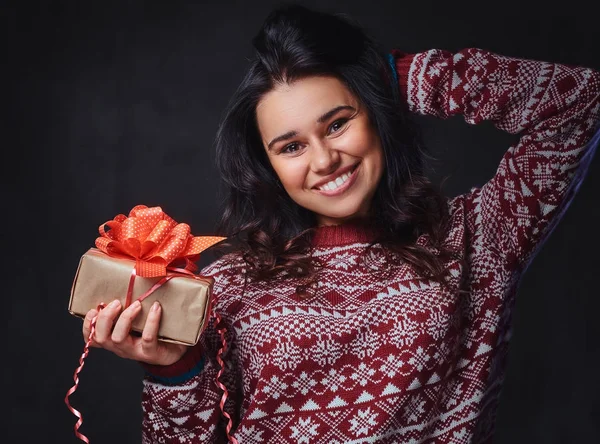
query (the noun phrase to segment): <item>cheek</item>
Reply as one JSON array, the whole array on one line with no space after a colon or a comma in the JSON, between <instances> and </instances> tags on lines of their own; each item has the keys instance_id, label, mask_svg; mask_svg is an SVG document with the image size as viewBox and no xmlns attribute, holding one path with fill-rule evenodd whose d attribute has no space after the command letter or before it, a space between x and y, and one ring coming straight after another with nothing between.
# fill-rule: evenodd
<instances>
[{"instance_id":1,"label":"cheek","mask_svg":"<svg viewBox=\"0 0 600 444\"><path fill-rule=\"evenodd\" d=\"M345 146L344 150L349 154L359 157L368 157L377 155L377 152L381 150L379 146L379 139L375 133L364 124L355 129L355 131L350 132L343 142Z\"/></svg>"},{"instance_id":2,"label":"cheek","mask_svg":"<svg viewBox=\"0 0 600 444\"><path fill-rule=\"evenodd\" d=\"M366 165L367 165L373 180L379 181L385 168L385 162L383 150L379 137L371 132L369 133L364 133L359 145L355 146L357 151L356 155L366 161Z\"/></svg>"},{"instance_id":3,"label":"cheek","mask_svg":"<svg viewBox=\"0 0 600 444\"><path fill-rule=\"evenodd\" d=\"M295 189L302 188L304 184L306 176L305 169L302 162L298 161L294 161L294 159L276 159L272 161L272 165L284 188L291 194Z\"/></svg>"},{"instance_id":4,"label":"cheek","mask_svg":"<svg viewBox=\"0 0 600 444\"><path fill-rule=\"evenodd\" d=\"M378 140L376 145L377 149L373 156L373 166L375 179L378 184L381 179L385 169L385 157L381 146Z\"/></svg>"}]
</instances>

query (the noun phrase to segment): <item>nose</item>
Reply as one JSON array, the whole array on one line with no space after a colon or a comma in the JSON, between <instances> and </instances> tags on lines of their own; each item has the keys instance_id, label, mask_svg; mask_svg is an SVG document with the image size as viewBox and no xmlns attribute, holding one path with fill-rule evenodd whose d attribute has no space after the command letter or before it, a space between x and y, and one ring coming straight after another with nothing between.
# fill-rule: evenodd
<instances>
[{"instance_id":1,"label":"nose","mask_svg":"<svg viewBox=\"0 0 600 444\"><path fill-rule=\"evenodd\" d=\"M340 161L340 156L339 151L329 146L321 141L312 142L311 157L311 170L318 174L330 174L338 168Z\"/></svg>"}]
</instances>

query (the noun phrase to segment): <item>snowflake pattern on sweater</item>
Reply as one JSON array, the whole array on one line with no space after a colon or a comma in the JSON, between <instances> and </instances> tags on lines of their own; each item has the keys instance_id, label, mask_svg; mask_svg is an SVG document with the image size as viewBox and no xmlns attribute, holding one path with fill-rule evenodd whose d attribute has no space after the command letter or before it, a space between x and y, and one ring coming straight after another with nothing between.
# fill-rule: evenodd
<instances>
[{"instance_id":1,"label":"snowflake pattern on sweater","mask_svg":"<svg viewBox=\"0 0 600 444\"><path fill-rule=\"evenodd\" d=\"M600 114L600 75L589 69L504 57L475 48L453 54L437 49L411 56L394 50L400 86L412 112L446 118L460 113L472 125L488 119L501 129L521 136L519 142L506 151L494 176L485 185L448 200L452 226L444 243L459 256L445 264L448 288L416 275L411 267L402 262L383 272L376 267L384 252L375 245L365 257L369 233L349 224L318 229L314 254L328 264L319 283L317 297L304 300L295 294L296 282L274 286L268 283L244 284L244 265L218 260L202 272L215 277L216 308L228 327L226 365L222 380L230 392L226 408L234 420L233 436L241 443L447 443L458 444L491 442L511 331L511 315L519 280L533 257L569 206L585 175L597 143ZM219 402L222 394L214 382L219 368L215 358L220 343L211 323L197 345L177 364L145 377L143 397L143 443L226 442ZM175 383L182 370L193 368L202 355L204 368ZM463 269L458 258L466 259L467 269ZM417 240L427 246L424 235Z\"/></svg>"}]
</instances>

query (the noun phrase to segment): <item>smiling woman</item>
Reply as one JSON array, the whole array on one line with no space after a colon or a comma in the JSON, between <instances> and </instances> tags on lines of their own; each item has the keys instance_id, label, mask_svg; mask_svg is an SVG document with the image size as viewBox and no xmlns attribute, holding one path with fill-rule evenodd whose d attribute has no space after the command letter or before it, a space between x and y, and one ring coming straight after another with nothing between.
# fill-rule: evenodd
<instances>
[{"instance_id":1,"label":"smiling woman","mask_svg":"<svg viewBox=\"0 0 600 444\"><path fill-rule=\"evenodd\" d=\"M144 442L360 443L491 443L506 363L516 291L525 270L568 207L580 185L597 145L600 116L600 74L590 69L506 57L471 47L453 54L439 49L411 55L394 49L390 57L350 19L288 5L271 13L253 42L257 55L227 108L216 138L217 162L228 189L222 224L224 234L237 240L230 251L201 272L214 278L214 317L195 346L185 350L156 342L161 309L150 312L142 338L126 336L137 313L133 305L118 318L120 307L110 305L98 315L96 345L142 362L146 371L142 404ZM489 182L454 198L444 198L424 175L424 151L412 128L408 112L447 118L459 114L472 125L486 120L511 133L521 133L517 144L507 150ZM93 311L84 322L84 339L88 335Z\"/></svg>"},{"instance_id":2,"label":"smiling woman","mask_svg":"<svg viewBox=\"0 0 600 444\"><path fill-rule=\"evenodd\" d=\"M365 109L342 82L334 77L311 76L289 83L282 83L266 94L258 104L256 112L259 131L262 137L271 164L286 192L294 202L315 214L318 225L334 225L353 219L368 217L372 199L381 177L384 166L383 153L378 135ZM283 136L271 137L284 131ZM295 128L286 132L289 127Z\"/></svg>"},{"instance_id":3,"label":"smiling woman","mask_svg":"<svg viewBox=\"0 0 600 444\"><path fill-rule=\"evenodd\" d=\"M351 222L355 225L368 226L376 233L372 243L386 246L386 260L403 261L443 285L443 260L457 256L442 243L448 218L447 205L439 190L424 174L425 149L417 139L406 102L401 96L395 71L382 49L350 18L319 13L297 6L273 11L253 41L257 56L226 110L216 138L217 165L229 188L220 228L231 238L244 233L244 256L249 277L262 280L284 275L302 279L298 286L298 294L312 295L321 263L309 252L315 237L323 233L316 228ZM424 233L436 252L415 242Z\"/></svg>"}]
</instances>

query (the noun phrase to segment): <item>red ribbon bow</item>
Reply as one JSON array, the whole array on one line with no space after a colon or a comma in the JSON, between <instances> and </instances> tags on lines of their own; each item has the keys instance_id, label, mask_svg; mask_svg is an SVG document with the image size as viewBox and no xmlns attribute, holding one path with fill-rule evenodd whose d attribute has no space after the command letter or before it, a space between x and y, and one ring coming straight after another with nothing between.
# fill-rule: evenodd
<instances>
[{"instance_id":1,"label":"red ribbon bow","mask_svg":"<svg viewBox=\"0 0 600 444\"><path fill-rule=\"evenodd\" d=\"M95 241L96 247L110 256L132 258L136 260L135 271L136 275L143 277L157 277L166 275L167 267L178 261L183 261L185 269L191 271L198 270L194 262L198 260L201 252L224 239L218 236L192 236L189 224L178 223L162 211L160 207L148 207L144 205L138 205L131 210L128 217L122 214L117 215L113 220L106 222L99 227L100 236ZM111 229L106 232L106 225Z\"/></svg>"}]
</instances>

